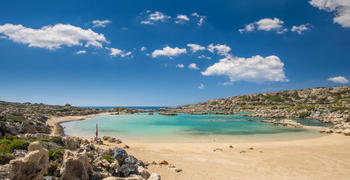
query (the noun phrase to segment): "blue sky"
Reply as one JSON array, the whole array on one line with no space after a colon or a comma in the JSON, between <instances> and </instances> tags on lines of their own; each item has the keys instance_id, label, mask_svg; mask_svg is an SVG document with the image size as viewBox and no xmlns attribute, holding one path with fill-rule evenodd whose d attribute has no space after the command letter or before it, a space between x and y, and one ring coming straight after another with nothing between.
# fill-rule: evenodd
<instances>
[{"instance_id":1,"label":"blue sky","mask_svg":"<svg viewBox=\"0 0 350 180\"><path fill-rule=\"evenodd\" d=\"M267 1L251 0L184 1L82 1L27 1L5 0L0 7L0 99L5 101L28 102L43 102L49 104L98 105L178 105L199 102L214 98L279 90L309 88L320 86L330 86L349 85L350 73L350 2L343 0L271 0Z\"/></svg>"}]
</instances>

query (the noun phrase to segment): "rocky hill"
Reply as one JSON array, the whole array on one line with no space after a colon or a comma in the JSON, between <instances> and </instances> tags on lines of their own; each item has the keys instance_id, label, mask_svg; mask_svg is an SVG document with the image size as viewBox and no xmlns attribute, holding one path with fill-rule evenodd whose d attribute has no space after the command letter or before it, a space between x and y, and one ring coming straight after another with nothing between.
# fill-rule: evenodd
<instances>
[{"instance_id":1,"label":"rocky hill","mask_svg":"<svg viewBox=\"0 0 350 180\"><path fill-rule=\"evenodd\" d=\"M323 122L329 122L335 124L340 124L350 121L350 86L345 87L334 87L326 88L322 87L311 89L306 89L290 91L283 91L268 93L264 93L231 97L218 99L212 99L205 102L195 104L180 106L170 111L189 113L203 112L208 113L229 114L233 114L237 112L252 112L251 116L270 118L308 118L317 119Z\"/></svg>"},{"instance_id":2,"label":"rocky hill","mask_svg":"<svg viewBox=\"0 0 350 180\"><path fill-rule=\"evenodd\" d=\"M6 134L13 135L23 134L28 133L50 133L50 128L46 124L46 120L51 116L73 116L77 115L81 116L84 115L95 114L105 112L122 112L133 113L138 111L124 108L106 109L99 109L85 108L75 107L68 104L64 106L39 104L25 103L17 103L0 101L0 138Z\"/></svg>"}]
</instances>

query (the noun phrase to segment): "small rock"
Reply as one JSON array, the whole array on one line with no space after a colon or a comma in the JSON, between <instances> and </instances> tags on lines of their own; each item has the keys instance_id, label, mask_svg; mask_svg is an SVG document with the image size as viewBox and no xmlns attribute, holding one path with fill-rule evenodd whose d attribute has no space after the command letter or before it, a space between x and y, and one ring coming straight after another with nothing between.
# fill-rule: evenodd
<instances>
[{"instance_id":1,"label":"small rock","mask_svg":"<svg viewBox=\"0 0 350 180\"><path fill-rule=\"evenodd\" d=\"M161 176L160 175L156 173L152 173L150 177L149 176L148 180L161 180Z\"/></svg>"},{"instance_id":2,"label":"small rock","mask_svg":"<svg viewBox=\"0 0 350 180\"><path fill-rule=\"evenodd\" d=\"M163 161L159 162L160 165L168 165L168 162L165 160L161 160Z\"/></svg>"},{"instance_id":3,"label":"small rock","mask_svg":"<svg viewBox=\"0 0 350 180\"><path fill-rule=\"evenodd\" d=\"M125 149L129 149L130 147L127 145L124 146Z\"/></svg>"},{"instance_id":4,"label":"small rock","mask_svg":"<svg viewBox=\"0 0 350 180\"><path fill-rule=\"evenodd\" d=\"M150 176L150 174L147 169L146 169L141 166L139 166L138 169L138 171L143 178L148 179Z\"/></svg>"},{"instance_id":5,"label":"small rock","mask_svg":"<svg viewBox=\"0 0 350 180\"><path fill-rule=\"evenodd\" d=\"M246 153L246 151L244 150L242 151L239 152L241 153Z\"/></svg>"},{"instance_id":6,"label":"small rock","mask_svg":"<svg viewBox=\"0 0 350 180\"><path fill-rule=\"evenodd\" d=\"M230 148L234 148L231 144L229 147Z\"/></svg>"},{"instance_id":7,"label":"small rock","mask_svg":"<svg viewBox=\"0 0 350 180\"><path fill-rule=\"evenodd\" d=\"M220 148L216 148L212 151L214 152L218 151L222 151L224 150Z\"/></svg>"},{"instance_id":8,"label":"small rock","mask_svg":"<svg viewBox=\"0 0 350 180\"><path fill-rule=\"evenodd\" d=\"M250 147L249 150L254 150L254 148L252 147Z\"/></svg>"}]
</instances>

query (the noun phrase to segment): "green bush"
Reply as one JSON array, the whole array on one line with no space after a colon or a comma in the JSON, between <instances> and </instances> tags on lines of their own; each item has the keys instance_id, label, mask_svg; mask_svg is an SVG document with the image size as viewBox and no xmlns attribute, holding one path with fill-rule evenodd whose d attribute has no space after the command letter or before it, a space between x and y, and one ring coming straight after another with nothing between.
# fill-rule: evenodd
<instances>
[{"instance_id":1,"label":"green bush","mask_svg":"<svg viewBox=\"0 0 350 180\"><path fill-rule=\"evenodd\" d=\"M111 163L115 161L114 157L110 155L105 155L101 158L106 160L110 163Z\"/></svg>"},{"instance_id":2,"label":"green bush","mask_svg":"<svg viewBox=\"0 0 350 180\"><path fill-rule=\"evenodd\" d=\"M63 144L62 139L60 137L56 136L52 136L52 137L40 139L40 141L45 142L53 142L57 144Z\"/></svg>"},{"instance_id":3,"label":"green bush","mask_svg":"<svg viewBox=\"0 0 350 180\"><path fill-rule=\"evenodd\" d=\"M0 153L0 165L6 164L9 163L10 160L14 159L13 155L9 153Z\"/></svg>"},{"instance_id":4,"label":"green bush","mask_svg":"<svg viewBox=\"0 0 350 180\"><path fill-rule=\"evenodd\" d=\"M54 161L57 160L62 159L65 152L66 147L64 146L56 149L50 149L49 152L49 157L50 161Z\"/></svg>"},{"instance_id":5,"label":"green bush","mask_svg":"<svg viewBox=\"0 0 350 180\"><path fill-rule=\"evenodd\" d=\"M7 120L17 122L26 122L27 121L25 117L24 116L20 116L10 115L6 117Z\"/></svg>"},{"instance_id":6,"label":"green bush","mask_svg":"<svg viewBox=\"0 0 350 180\"><path fill-rule=\"evenodd\" d=\"M0 139L0 153L13 153L15 149L27 149L27 148L29 144L27 141L21 139L15 138L16 139L12 139L2 138L4 139Z\"/></svg>"}]
</instances>

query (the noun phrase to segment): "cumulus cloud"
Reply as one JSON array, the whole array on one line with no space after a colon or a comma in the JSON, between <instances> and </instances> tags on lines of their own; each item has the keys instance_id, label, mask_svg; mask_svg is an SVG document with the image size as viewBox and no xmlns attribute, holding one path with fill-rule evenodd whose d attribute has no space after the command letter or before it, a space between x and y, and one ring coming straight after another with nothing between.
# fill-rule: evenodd
<instances>
[{"instance_id":1,"label":"cumulus cloud","mask_svg":"<svg viewBox=\"0 0 350 180\"><path fill-rule=\"evenodd\" d=\"M191 48L189 49L194 53L198 51L201 51L206 49L206 48L197 44L188 44L186 45Z\"/></svg>"},{"instance_id":2,"label":"cumulus cloud","mask_svg":"<svg viewBox=\"0 0 350 180\"><path fill-rule=\"evenodd\" d=\"M272 18L274 19L269 18L265 18L258 21L245 25L245 28L239 30L240 33L256 31L256 30L263 31L275 31L280 34L285 33L283 32L289 31L283 26L285 22L277 18Z\"/></svg>"},{"instance_id":3,"label":"cumulus cloud","mask_svg":"<svg viewBox=\"0 0 350 180\"><path fill-rule=\"evenodd\" d=\"M107 23L108 24L112 22L109 20L95 20L90 22L93 24L93 27L106 27Z\"/></svg>"},{"instance_id":4,"label":"cumulus cloud","mask_svg":"<svg viewBox=\"0 0 350 180\"><path fill-rule=\"evenodd\" d=\"M177 64L176 67L179 68L184 68L184 65L182 64Z\"/></svg>"},{"instance_id":5,"label":"cumulus cloud","mask_svg":"<svg viewBox=\"0 0 350 180\"><path fill-rule=\"evenodd\" d=\"M305 31L310 30L310 26L311 28L310 24L301 24L303 25L296 26L292 26L291 32L292 31L293 32L297 32L299 35L303 33Z\"/></svg>"},{"instance_id":6,"label":"cumulus cloud","mask_svg":"<svg viewBox=\"0 0 350 180\"><path fill-rule=\"evenodd\" d=\"M206 59L211 60L213 58L209 57L208 57L204 55L201 55L196 58L201 59Z\"/></svg>"},{"instance_id":7,"label":"cumulus cloud","mask_svg":"<svg viewBox=\"0 0 350 180\"><path fill-rule=\"evenodd\" d=\"M335 83L345 84L349 83L349 80L342 76L338 76L336 77L332 77L327 80L334 82Z\"/></svg>"},{"instance_id":8,"label":"cumulus cloud","mask_svg":"<svg viewBox=\"0 0 350 180\"><path fill-rule=\"evenodd\" d=\"M248 58L236 57L229 55L227 56L211 66L210 66L203 72L201 72L202 75L207 76L219 75L228 76L231 83L237 81L261 82L270 81L284 82L287 81L285 74L283 69L284 65L280 58L276 56L263 57L259 55Z\"/></svg>"},{"instance_id":9,"label":"cumulus cloud","mask_svg":"<svg viewBox=\"0 0 350 180\"><path fill-rule=\"evenodd\" d=\"M84 50L79 50L81 51L77 51L76 54L84 54L88 51Z\"/></svg>"},{"instance_id":10,"label":"cumulus cloud","mask_svg":"<svg viewBox=\"0 0 350 180\"><path fill-rule=\"evenodd\" d=\"M186 49L184 48L177 48L179 47L172 48L168 46L164 47L163 49L159 50L154 50L152 53L152 57L155 58L161 56L166 56L171 57L176 56L187 53Z\"/></svg>"},{"instance_id":11,"label":"cumulus cloud","mask_svg":"<svg viewBox=\"0 0 350 180\"><path fill-rule=\"evenodd\" d=\"M142 51L146 51L148 49L144 46L142 46L140 50Z\"/></svg>"},{"instance_id":12,"label":"cumulus cloud","mask_svg":"<svg viewBox=\"0 0 350 180\"><path fill-rule=\"evenodd\" d=\"M124 51L116 48L110 48L106 47L106 49L110 50L110 54L108 55L113 56L119 56L123 58L128 56L132 55L132 52L129 51L127 52Z\"/></svg>"},{"instance_id":13,"label":"cumulus cloud","mask_svg":"<svg viewBox=\"0 0 350 180\"><path fill-rule=\"evenodd\" d=\"M210 44L207 48L211 53L215 53L215 52L220 55L225 56L227 56L231 50L232 49L228 46L224 44L215 44L217 45Z\"/></svg>"},{"instance_id":14,"label":"cumulus cloud","mask_svg":"<svg viewBox=\"0 0 350 180\"><path fill-rule=\"evenodd\" d=\"M189 70L190 69L199 70L199 68L198 68L196 63L192 63L188 65Z\"/></svg>"},{"instance_id":15,"label":"cumulus cloud","mask_svg":"<svg viewBox=\"0 0 350 180\"><path fill-rule=\"evenodd\" d=\"M316 7L321 10L324 10L330 12L334 12L335 14L335 16L332 22L340 24L343 27L350 28L350 1L348 0L312 0L310 1L309 1L312 6Z\"/></svg>"},{"instance_id":16,"label":"cumulus cloud","mask_svg":"<svg viewBox=\"0 0 350 180\"><path fill-rule=\"evenodd\" d=\"M205 87L203 83L199 83L201 84L197 87L200 89L204 89L204 87Z\"/></svg>"},{"instance_id":17,"label":"cumulus cloud","mask_svg":"<svg viewBox=\"0 0 350 180\"><path fill-rule=\"evenodd\" d=\"M147 11L146 12L146 17L141 22L141 24L154 24L156 22L165 22L169 19L171 18L171 17L161 12L157 11L153 12L149 10Z\"/></svg>"},{"instance_id":18,"label":"cumulus cloud","mask_svg":"<svg viewBox=\"0 0 350 180\"><path fill-rule=\"evenodd\" d=\"M177 16L175 20L175 23L178 24L183 24L189 21L190 21L190 19L187 15L181 14L177 15Z\"/></svg>"},{"instance_id":19,"label":"cumulus cloud","mask_svg":"<svg viewBox=\"0 0 350 180\"><path fill-rule=\"evenodd\" d=\"M206 18L206 16L199 15L199 14L195 12L191 14L192 16L197 18L198 20L197 24L198 26L202 26Z\"/></svg>"},{"instance_id":20,"label":"cumulus cloud","mask_svg":"<svg viewBox=\"0 0 350 180\"><path fill-rule=\"evenodd\" d=\"M102 47L102 43L107 43L107 41L102 33L99 34L89 29L86 30L72 25L66 24L61 24L51 25L45 26L40 29L34 29L25 27L22 25L7 24L3 25L0 25L0 34L6 35L6 38L11 40L17 43L26 44L30 47L36 47L48 49L52 50L63 47L64 45L69 47L74 46L80 46L84 45L86 47L93 46L98 47Z\"/></svg>"}]
</instances>

